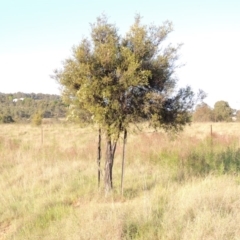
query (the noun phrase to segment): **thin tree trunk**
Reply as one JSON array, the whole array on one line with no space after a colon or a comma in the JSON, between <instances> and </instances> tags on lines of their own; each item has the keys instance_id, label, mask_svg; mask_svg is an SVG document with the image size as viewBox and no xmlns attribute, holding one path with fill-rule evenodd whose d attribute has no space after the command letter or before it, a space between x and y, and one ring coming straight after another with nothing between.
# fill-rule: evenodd
<instances>
[{"instance_id":1,"label":"thin tree trunk","mask_svg":"<svg viewBox=\"0 0 240 240\"><path fill-rule=\"evenodd\" d=\"M128 130L124 129L124 133L123 144L123 148L122 163L122 167L121 182L121 191L123 197L123 184L124 170L125 155L125 148L127 137L127 131Z\"/></svg>"},{"instance_id":2,"label":"thin tree trunk","mask_svg":"<svg viewBox=\"0 0 240 240\"><path fill-rule=\"evenodd\" d=\"M105 167L105 192L107 193L111 191L112 187L112 145L111 140L107 140L106 158Z\"/></svg>"},{"instance_id":3,"label":"thin tree trunk","mask_svg":"<svg viewBox=\"0 0 240 240\"><path fill-rule=\"evenodd\" d=\"M113 187L113 181L112 172L114 160L114 157L116 149L117 144L117 140L112 143L112 142L109 138L107 141L106 157L105 168L105 192L107 193L111 191Z\"/></svg>"},{"instance_id":4,"label":"thin tree trunk","mask_svg":"<svg viewBox=\"0 0 240 240\"><path fill-rule=\"evenodd\" d=\"M98 189L100 186L100 173L101 175L100 169L101 155L101 130L99 127L99 131L98 146L98 156L97 160L98 166Z\"/></svg>"}]
</instances>

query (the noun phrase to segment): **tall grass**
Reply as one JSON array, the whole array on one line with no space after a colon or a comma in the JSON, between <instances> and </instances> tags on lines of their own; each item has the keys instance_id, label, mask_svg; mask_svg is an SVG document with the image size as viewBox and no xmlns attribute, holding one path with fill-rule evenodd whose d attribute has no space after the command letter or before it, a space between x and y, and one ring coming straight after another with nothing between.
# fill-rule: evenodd
<instances>
[{"instance_id":1,"label":"tall grass","mask_svg":"<svg viewBox=\"0 0 240 240\"><path fill-rule=\"evenodd\" d=\"M184 132L172 138L162 132L158 133L144 127L143 132L130 133L126 150L126 163L124 185L124 196L121 195L120 183L121 177L121 166L122 138L118 146L113 172L114 184L114 192L105 198L102 183L100 189L97 188L97 130L92 127L81 128L77 125L61 124L43 125L43 143L41 139L41 129L30 125L0 125L0 239L178 239L237 239L240 235L240 228L237 223L240 219L240 183L239 172L240 164L239 135L240 125L236 123L229 123L223 124L217 123L213 125L213 135L210 137L210 124L195 124L186 128ZM104 164L102 163L102 174Z\"/></svg>"}]
</instances>

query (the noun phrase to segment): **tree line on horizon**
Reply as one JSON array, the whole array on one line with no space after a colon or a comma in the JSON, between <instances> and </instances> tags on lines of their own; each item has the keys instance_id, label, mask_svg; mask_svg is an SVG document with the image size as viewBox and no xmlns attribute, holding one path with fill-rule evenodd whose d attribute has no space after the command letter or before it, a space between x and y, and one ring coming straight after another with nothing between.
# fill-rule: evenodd
<instances>
[{"instance_id":1,"label":"tree line on horizon","mask_svg":"<svg viewBox=\"0 0 240 240\"><path fill-rule=\"evenodd\" d=\"M17 93L0 93L0 123L28 122L35 116L33 115L40 112L43 118L64 118L68 117L69 120L80 121L78 122L86 123L90 122L90 118L89 114L81 109L77 109L74 105L64 103L61 96L53 94L33 93L25 93L19 92ZM231 108L228 102L222 100L216 102L212 109L207 103L203 102L196 106L195 110L191 113L193 122L221 122L240 121L240 110L236 110Z\"/></svg>"},{"instance_id":2,"label":"tree line on horizon","mask_svg":"<svg viewBox=\"0 0 240 240\"><path fill-rule=\"evenodd\" d=\"M66 115L66 106L59 95L38 93L26 93L18 92L16 93L0 93L0 123L26 122L29 122L33 117L37 113L41 112L43 118L64 118Z\"/></svg>"},{"instance_id":3,"label":"tree line on horizon","mask_svg":"<svg viewBox=\"0 0 240 240\"><path fill-rule=\"evenodd\" d=\"M195 110L192 115L193 116L192 118L193 122L223 122L240 121L240 110L232 109L227 101L220 100L222 101L217 101L212 109L207 103L203 102L200 104L196 106Z\"/></svg>"},{"instance_id":4,"label":"tree line on horizon","mask_svg":"<svg viewBox=\"0 0 240 240\"><path fill-rule=\"evenodd\" d=\"M71 122L72 120L84 123L88 123L91 122L90 116L87 112L82 109L78 109L73 105L64 103L61 96L53 94L33 93L25 93L20 92L16 93L0 93L0 123L28 122L33 118L35 114L39 114L40 111L43 118L68 118ZM203 102L197 105L194 111L191 113L193 122L223 122L240 121L240 110L236 110L231 108L228 102L222 100L216 102L213 108L208 105L207 103Z\"/></svg>"}]
</instances>

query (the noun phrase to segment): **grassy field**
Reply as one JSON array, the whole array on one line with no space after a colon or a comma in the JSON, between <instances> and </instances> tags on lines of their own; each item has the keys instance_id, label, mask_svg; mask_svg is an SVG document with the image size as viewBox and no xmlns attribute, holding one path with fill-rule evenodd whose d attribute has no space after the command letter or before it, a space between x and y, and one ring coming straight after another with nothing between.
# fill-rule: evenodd
<instances>
[{"instance_id":1,"label":"grassy field","mask_svg":"<svg viewBox=\"0 0 240 240\"><path fill-rule=\"evenodd\" d=\"M97 188L97 130L91 127L81 128L77 125L63 124L43 124L43 138L40 128L29 125L0 125L0 239L37 239L41 240L62 239L92 239L96 240L105 239L166 239L177 240L240 239L240 149L240 123L205 123L188 126L184 131L177 136L169 136L161 132L155 132L143 126L143 132L130 131L126 151L126 163L124 183L124 197L120 189L122 138L118 146L113 172L114 184L114 191L106 197L101 182L101 189ZM210 137L210 128L212 124L213 133Z\"/></svg>"}]
</instances>

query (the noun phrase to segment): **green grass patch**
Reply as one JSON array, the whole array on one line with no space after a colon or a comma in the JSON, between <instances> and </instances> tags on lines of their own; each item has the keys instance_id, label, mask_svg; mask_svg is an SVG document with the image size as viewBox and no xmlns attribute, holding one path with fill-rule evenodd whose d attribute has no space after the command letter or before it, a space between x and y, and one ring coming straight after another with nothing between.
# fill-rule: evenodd
<instances>
[{"instance_id":1,"label":"green grass patch","mask_svg":"<svg viewBox=\"0 0 240 240\"><path fill-rule=\"evenodd\" d=\"M40 234L44 234L44 231L47 229L56 222L61 220L71 212L72 208L71 206L66 204L60 203L55 203L45 207L40 214L37 214L33 219L29 219L29 221L25 222L23 227L21 229L20 234L22 237L26 236L30 236L38 233Z\"/></svg>"}]
</instances>

